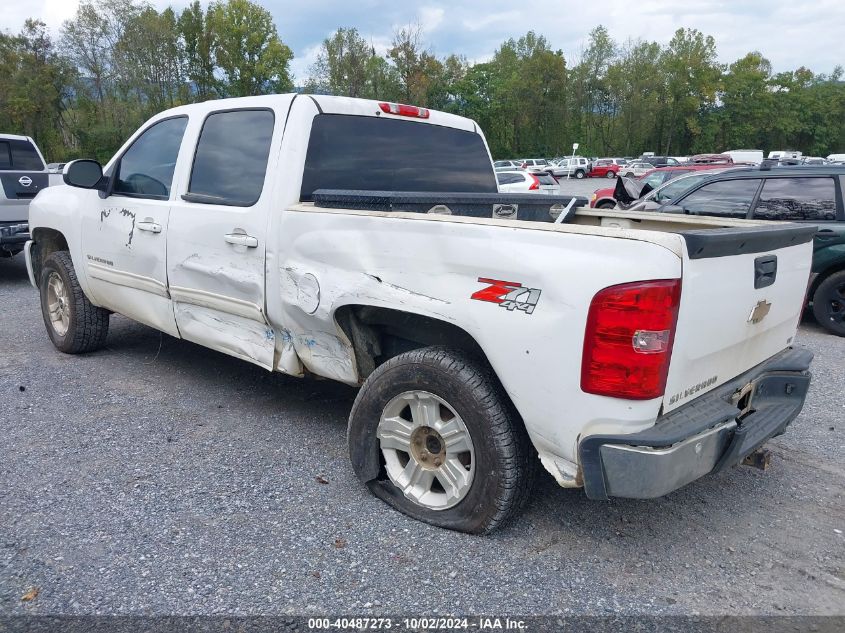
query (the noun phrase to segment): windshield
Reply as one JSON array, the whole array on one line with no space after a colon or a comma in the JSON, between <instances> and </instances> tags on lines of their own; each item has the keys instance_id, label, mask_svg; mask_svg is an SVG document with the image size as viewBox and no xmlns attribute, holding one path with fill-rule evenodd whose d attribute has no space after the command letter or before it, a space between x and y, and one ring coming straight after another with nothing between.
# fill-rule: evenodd
<instances>
[{"instance_id":1,"label":"windshield","mask_svg":"<svg viewBox=\"0 0 845 633\"><path fill-rule=\"evenodd\" d=\"M681 178L671 181L664 186L657 190L652 194L654 200L658 202L663 203L673 200L688 189L702 180L712 174L706 173L697 174Z\"/></svg>"}]
</instances>

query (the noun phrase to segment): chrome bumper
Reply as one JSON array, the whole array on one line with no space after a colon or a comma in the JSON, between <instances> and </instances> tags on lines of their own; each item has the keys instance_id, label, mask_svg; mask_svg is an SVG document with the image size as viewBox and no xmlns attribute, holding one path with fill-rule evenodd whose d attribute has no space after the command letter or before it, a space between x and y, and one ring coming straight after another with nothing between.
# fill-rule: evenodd
<instances>
[{"instance_id":1,"label":"chrome bumper","mask_svg":"<svg viewBox=\"0 0 845 633\"><path fill-rule=\"evenodd\" d=\"M731 381L660 418L653 427L631 435L597 435L584 437L578 447L586 494L593 499L606 499L611 496L634 498L652 498L665 495L709 473L737 464L769 439L782 433L802 409L810 383L809 366L813 356L807 349L788 349ZM751 393L750 398L742 411L736 406L739 393Z\"/></svg>"}]
</instances>

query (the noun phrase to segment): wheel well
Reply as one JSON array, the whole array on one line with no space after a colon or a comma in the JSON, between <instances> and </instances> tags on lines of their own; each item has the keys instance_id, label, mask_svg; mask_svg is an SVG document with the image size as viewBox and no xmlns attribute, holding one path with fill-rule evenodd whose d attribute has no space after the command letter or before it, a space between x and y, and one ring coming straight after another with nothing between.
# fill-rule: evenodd
<instances>
[{"instance_id":1,"label":"wheel well","mask_svg":"<svg viewBox=\"0 0 845 633\"><path fill-rule=\"evenodd\" d=\"M31 253L32 264L34 277L36 281L39 279L42 263L52 253L58 251L68 251L69 249L67 241L64 235L60 232L54 229L39 227L34 230L32 235L34 244Z\"/></svg>"},{"instance_id":2,"label":"wheel well","mask_svg":"<svg viewBox=\"0 0 845 633\"><path fill-rule=\"evenodd\" d=\"M845 266L840 263L837 263L817 274L810 285L807 295L807 303L813 302L814 295L819 285L827 279L831 275L845 270Z\"/></svg>"},{"instance_id":3,"label":"wheel well","mask_svg":"<svg viewBox=\"0 0 845 633\"><path fill-rule=\"evenodd\" d=\"M411 350L434 345L441 345L465 351L480 359L489 366L489 362L481 347L469 333L454 324L422 315L387 308L357 305L349 305L339 308L335 314L336 321L352 343L359 375L359 379L362 383L379 365L400 354Z\"/></svg>"}]
</instances>

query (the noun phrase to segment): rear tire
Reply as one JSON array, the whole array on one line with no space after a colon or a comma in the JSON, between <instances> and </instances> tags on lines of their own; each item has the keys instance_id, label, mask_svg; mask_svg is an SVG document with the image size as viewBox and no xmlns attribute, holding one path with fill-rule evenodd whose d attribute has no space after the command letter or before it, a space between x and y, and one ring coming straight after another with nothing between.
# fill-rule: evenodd
<instances>
[{"instance_id":1,"label":"rear tire","mask_svg":"<svg viewBox=\"0 0 845 633\"><path fill-rule=\"evenodd\" d=\"M611 171L608 171L606 175L606 178L611 179L616 178L616 173Z\"/></svg>"},{"instance_id":2,"label":"rear tire","mask_svg":"<svg viewBox=\"0 0 845 633\"><path fill-rule=\"evenodd\" d=\"M102 348L108 335L109 312L90 303L79 284L70 255L65 251L55 251L47 257L42 267L39 283L42 314L48 334L55 347L64 353L73 354L89 352Z\"/></svg>"},{"instance_id":3,"label":"rear tire","mask_svg":"<svg viewBox=\"0 0 845 633\"><path fill-rule=\"evenodd\" d=\"M577 170L575 173L575 178L578 179L583 179L585 176L585 172L582 170Z\"/></svg>"},{"instance_id":4,"label":"rear tire","mask_svg":"<svg viewBox=\"0 0 845 633\"><path fill-rule=\"evenodd\" d=\"M407 515L439 527L475 534L489 533L514 515L522 506L534 475L536 458L521 421L490 368L462 352L442 347L428 347L403 353L380 366L369 376L357 396L350 415L348 437L350 456L356 474L375 496ZM365 472L366 453L375 451L381 464L377 474Z\"/></svg>"},{"instance_id":5,"label":"rear tire","mask_svg":"<svg viewBox=\"0 0 845 633\"><path fill-rule=\"evenodd\" d=\"M845 270L831 274L818 285L813 295L813 313L818 323L828 331L839 336L845 336Z\"/></svg>"}]
</instances>

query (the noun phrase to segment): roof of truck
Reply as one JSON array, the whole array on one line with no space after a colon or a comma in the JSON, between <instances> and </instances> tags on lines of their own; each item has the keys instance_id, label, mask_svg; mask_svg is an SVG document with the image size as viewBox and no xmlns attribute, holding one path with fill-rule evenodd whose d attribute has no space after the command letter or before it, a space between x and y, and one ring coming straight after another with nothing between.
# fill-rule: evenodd
<instances>
[{"instance_id":1,"label":"roof of truck","mask_svg":"<svg viewBox=\"0 0 845 633\"><path fill-rule=\"evenodd\" d=\"M30 140L30 137L22 135L10 134L4 133L0 133L0 139L19 140Z\"/></svg>"}]
</instances>

